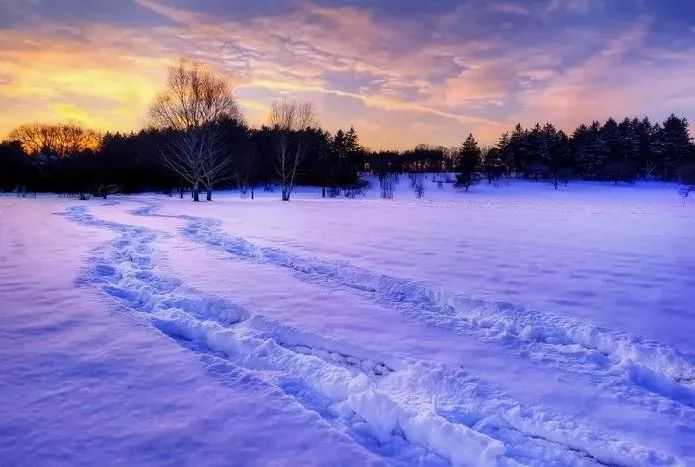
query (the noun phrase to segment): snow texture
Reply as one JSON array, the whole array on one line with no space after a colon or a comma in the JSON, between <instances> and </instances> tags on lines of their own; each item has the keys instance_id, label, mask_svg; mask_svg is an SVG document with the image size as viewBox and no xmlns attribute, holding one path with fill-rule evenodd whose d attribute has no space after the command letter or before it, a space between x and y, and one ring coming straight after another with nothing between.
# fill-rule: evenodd
<instances>
[{"instance_id":1,"label":"snow texture","mask_svg":"<svg viewBox=\"0 0 695 467\"><path fill-rule=\"evenodd\" d=\"M3 459L14 465L119 463L166 464L254 464L587 465L687 465L695 461L695 364L691 302L671 302L692 293L695 250L684 229L693 232L693 212L666 187L614 187L609 200L606 187L591 184L559 193L521 184L484 190L470 197L448 191L431 193L429 200L317 200L309 190L291 204L270 200L237 200L232 193L203 206L158 196L116 197L109 202L0 198L0 294L4 342L0 406ZM571 262L593 268L602 288L588 287L576 296L577 286L596 285L585 278L534 291L534 271L552 267L554 252L537 248L558 245L569 229L574 235L564 250ZM631 294L639 301L639 288L670 270L667 303L647 289L644 296L655 302L629 312L642 318L616 317L595 295ZM620 254L659 264L657 269L633 266L638 285L613 274L624 271L622 263L595 265L580 249L599 249L596 258ZM582 244L607 217L614 221L608 240L597 246ZM503 293L481 285L490 270L505 278L505 264L512 269ZM573 312L573 306L546 307L552 298L565 299L570 293L594 309ZM582 218L582 226L560 223L556 231L546 229L552 219ZM503 242L504 226L519 222L513 241ZM470 271L472 266L486 272L465 282L458 273ZM644 237L670 248L643 251ZM476 247L462 250L451 246L464 239ZM493 260L498 249L504 257L504 266ZM661 228L644 229L660 218ZM525 222L541 219L535 230ZM671 333L672 324L689 327ZM535 265L518 263L535 256ZM526 271L528 280L513 277Z\"/></svg>"}]
</instances>

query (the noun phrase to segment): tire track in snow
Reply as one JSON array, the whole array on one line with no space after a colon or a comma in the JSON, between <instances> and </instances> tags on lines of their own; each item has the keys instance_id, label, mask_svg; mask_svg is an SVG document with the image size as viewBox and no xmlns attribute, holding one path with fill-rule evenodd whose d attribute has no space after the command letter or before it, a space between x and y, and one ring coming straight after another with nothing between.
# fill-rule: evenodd
<instances>
[{"instance_id":1,"label":"tire track in snow","mask_svg":"<svg viewBox=\"0 0 695 467\"><path fill-rule=\"evenodd\" d=\"M156 214L159 204L149 203L130 212L136 215L176 218L188 221L183 231L189 238L247 261L272 265L290 270L297 278L311 283L350 290L428 324L434 325L505 345L509 350L560 371L584 378L588 383L601 387L616 398L641 406L647 401L651 410L670 414L695 424L695 357L683 354L675 348L582 320L545 313L504 302L490 302L438 290L425 283L377 273L342 262L302 257L280 248L257 246L243 238L230 235L222 231L218 220L183 215L171 216Z\"/></svg>"},{"instance_id":2,"label":"tire track in snow","mask_svg":"<svg viewBox=\"0 0 695 467\"><path fill-rule=\"evenodd\" d=\"M452 463L462 465L590 465L677 464L675 458L585 427L580 424L532 407L523 407L486 383L468 376L465 372L426 362L389 360L365 350L300 331L249 313L240 306L187 288L180 280L156 273L152 243L161 235L154 230L96 219L81 206L67 209L65 216L80 224L109 229L121 236L99 249L79 281L99 287L104 293L121 301L134 311L146 313L157 328L188 348L194 348L211 358L224 358L236 365L275 381L278 387L301 403L305 392L317 393L326 403L320 414L327 421L373 449L374 444L355 434L362 426L379 445L395 445L401 451L386 458L414 461L407 455L419 455L424 449ZM287 381L298 381L301 387L288 390Z\"/></svg>"}]
</instances>

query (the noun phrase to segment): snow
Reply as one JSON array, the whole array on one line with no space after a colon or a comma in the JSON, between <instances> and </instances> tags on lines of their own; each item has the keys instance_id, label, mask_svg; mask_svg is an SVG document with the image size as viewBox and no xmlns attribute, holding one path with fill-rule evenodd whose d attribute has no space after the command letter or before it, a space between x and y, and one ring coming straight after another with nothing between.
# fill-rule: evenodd
<instances>
[{"instance_id":1,"label":"snow","mask_svg":"<svg viewBox=\"0 0 695 467\"><path fill-rule=\"evenodd\" d=\"M465 194L429 181L424 198L416 199L403 178L393 200L380 200L375 186L363 199L320 199L316 189L301 188L290 203L277 202L277 193L260 193L259 200L240 199L238 192L218 193L213 203L197 203L151 194L82 202L48 195L32 199L0 198L0 333L6 345L0 348L0 455L9 465L86 464L211 465L247 464L604 465L688 465L695 462L695 350L692 297L695 286L695 214L670 185L643 183L630 186L576 183L557 191L541 183L511 182L498 186L478 185Z\"/></svg>"}]
</instances>

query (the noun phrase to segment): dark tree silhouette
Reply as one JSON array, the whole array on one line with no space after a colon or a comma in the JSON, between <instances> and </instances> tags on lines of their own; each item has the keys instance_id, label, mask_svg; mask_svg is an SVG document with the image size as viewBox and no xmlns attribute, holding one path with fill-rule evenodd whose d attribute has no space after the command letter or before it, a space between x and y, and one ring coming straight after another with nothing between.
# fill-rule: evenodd
<instances>
[{"instance_id":1,"label":"dark tree silhouette","mask_svg":"<svg viewBox=\"0 0 695 467\"><path fill-rule=\"evenodd\" d=\"M9 139L19 141L27 153L33 155L48 155L66 158L86 150L94 150L98 148L101 141L101 136L97 131L85 128L73 123L64 123L54 124L35 123L22 125L10 132Z\"/></svg>"},{"instance_id":2,"label":"dark tree silhouette","mask_svg":"<svg viewBox=\"0 0 695 467\"><path fill-rule=\"evenodd\" d=\"M482 152L477 142L472 134L470 134L463 143L460 149L459 154L458 165L457 186L464 188L467 192L471 186L480 180L479 172L481 168L482 160Z\"/></svg>"},{"instance_id":3,"label":"dark tree silhouette","mask_svg":"<svg viewBox=\"0 0 695 467\"><path fill-rule=\"evenodd\" d=\"M159 149L168 148L172 141L196 141L185 125L162 125L131 134L108 133L104 135L72 124L22 125L10 133L14 137L0 145L0 190L48 191L99 196L105 196L117 189L126 192L156 190L183 195L188 189L196 197L195 180L197 176L198 189L212 190L213 186L238 188L243 193L262 185L269 189L281 178L279 142L285 141L285 191L297 183L321 186L324 196L353 196L363 192L365 184L360 175L369 171L377 177L383 198L392 198L399 174L413 174L411 182L416 193L420 192L422 173L443 172L435 178L439 187L454 181L447 173L458 172L464 187L477 181L481 172L490 183L509 176L551 181L556 188L574 178L630 183L638 178L674 181L681 179L682 168L695 162L695 152L686 120L672 115L662 123L652 123L647 117L580 124L569 136L548 122L525 129L518 124L508 133L502 134L495 146L483 151L472 149L465 154L485 154L481 165L476 165L476 157L462 157L462 148L421 145L406 151L368 151L360 147L357 132L352 128L331 134L319 128L302 126L247 128L242 121L225 115L201 127L203 132L213 129L216 136L198 147L215 147L214 156L206 161L193 156L188 179L175 171L159 154ZM219 171L209 171L212 166L218 167ZM203 177L206 171L215 177Z\"/></svg>"},{"instance_id":4,"label":"dark tree silhouette","mask_svg":"<svg viewBox=\"0 0 695 467\"><path fill-rule=\"evenodd\" d=\"M26 191L32 177L32 164L31 160L24 150L20 141L5 141L0 144L0 190L5 191L14 189Z\"/></svg>"}]
</instances>

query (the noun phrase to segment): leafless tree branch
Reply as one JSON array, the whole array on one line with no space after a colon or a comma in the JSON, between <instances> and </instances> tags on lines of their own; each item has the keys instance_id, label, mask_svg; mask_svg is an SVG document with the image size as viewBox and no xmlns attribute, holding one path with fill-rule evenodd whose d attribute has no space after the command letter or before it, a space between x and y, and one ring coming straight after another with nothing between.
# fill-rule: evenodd
<instances>
[{"instance_id":1,"label":"leafless tree branch","mask_svg":"<svg viewBox=\"0 0 695 467\"><path fill-rule=\"evenodd\" d=\"M282 201L289 201L294 186L297 169L306 151L305 136L304 132L314 126L316 121L316 115L313 105L307 102L299 102L286 100L277 100L272 103L268 120L271 127L275 133L277 148L276 170L280 179L282 192Z\"/></svg>"},{"instance_id":2,"label":"leafless tree branch","mask_svg":"<svg viewBox=\"0 0 695 467\"><path fill-rule=\"evenodd\" d=\"M168 142L160 151L162 159L168 167L192 185L194 200L198 200L200 186L205 187L209 200L214 186L228 177L225 172L229 165L229 160L225 158L223 143L224 129L222 123L225 120L243 121L243 117L235 98L228 80L197 62L181 58L176 64L170 67L168 76L166 89L157 96L149 108L148 117L151 126L166 131Z\"/></svg>"}]
</instances>

